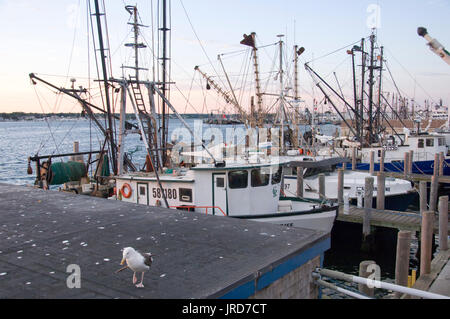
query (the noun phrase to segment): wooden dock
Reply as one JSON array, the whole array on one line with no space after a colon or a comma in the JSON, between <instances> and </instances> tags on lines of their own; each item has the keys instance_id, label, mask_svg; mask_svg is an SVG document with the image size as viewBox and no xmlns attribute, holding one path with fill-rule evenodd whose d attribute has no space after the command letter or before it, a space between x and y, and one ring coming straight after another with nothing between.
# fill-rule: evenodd
<instances>
[{"instance_id":1,"label":"wooden dock","mask_svg":"<svg viewBox=\"0 0 450 319\"><path fill-rule=\"evenodd\" d=\"M371 209L370 225L375 226L391 228L395 228L400 230L419 231L421 230L421 218L420 214L416 213L400 212L396 211L384 210ZM342 205L339 210L339 214L337 218L338 221L356 223L363 224L363 221L365 213L365 209L354 206L350 206L348 214L344 214L344 208ZM434 229L435 233L439 233L439 223L438 218L436 215Z\"/></svg>"}]
</instances>

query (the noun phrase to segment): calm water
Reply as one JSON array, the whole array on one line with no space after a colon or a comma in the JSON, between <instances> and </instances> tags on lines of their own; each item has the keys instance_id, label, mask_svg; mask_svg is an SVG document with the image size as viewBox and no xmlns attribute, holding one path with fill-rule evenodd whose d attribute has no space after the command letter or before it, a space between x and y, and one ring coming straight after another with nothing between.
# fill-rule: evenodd
<instances>
[{"instance_id":1,"label":"calm water","mask_svg":"<svg viewBox=\"0 0 450 319\"><path fill-rule=\"evenodd\" d=\"M0 182L19 185L32 185L34 181L34 175L27 175L28 157L36 155L48 155L69 153L73 152L73 142L77 140L80 144L80 151L100 150L104 140L100 131L87 119L74 120L24 121L14 122L0 122ZM145 146L140 140L140 136L136 134L131 134L126 137L126 150L132 157L134 162L142 166L145 160ZM186 119L187 124L193 129L195 121L201 121L196 124L202 126L205 139L208 134L207 130L219 128L225 138L227 129L242 129L244 125L224 126L201 124L202 120ZM169 126L169 138L178 129L184 127L178 119L171 120ZM320 128L324 134L334 134L336 127L332 125L325 125ZM310 127L301 126L300 130L303 132ZM52 161L67 160L63 158ZM32 162L33 174L35 168Z\"/></svg>"}]
</instances>

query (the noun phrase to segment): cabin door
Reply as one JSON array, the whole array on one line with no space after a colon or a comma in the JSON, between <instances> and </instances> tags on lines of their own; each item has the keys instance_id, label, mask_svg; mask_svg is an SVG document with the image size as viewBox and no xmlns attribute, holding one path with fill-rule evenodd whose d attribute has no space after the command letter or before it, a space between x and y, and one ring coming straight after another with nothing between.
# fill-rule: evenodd
<instances>
[{"instance_id":1,"label":"cabin door","mask_svg":"<svg viewBox=\"0 0 450 319\"><path fill-rule=\"evenodd\" d=\"M214 215L223 216L227 213L227 187L226 174L213 174L213 206L218 208L212 210Z\"/></svg>"},{"instance_id":2,"label":"cabin door","mask_svg":"<svg viewBox=\"0 0 450 319\"><path fill-rule=\"evenodd\" d=\"M138 183L137 186L137 203L140 204L145 205L149 205L148 188L148 184L146 183Z\"/></svg>"}]
</instances>

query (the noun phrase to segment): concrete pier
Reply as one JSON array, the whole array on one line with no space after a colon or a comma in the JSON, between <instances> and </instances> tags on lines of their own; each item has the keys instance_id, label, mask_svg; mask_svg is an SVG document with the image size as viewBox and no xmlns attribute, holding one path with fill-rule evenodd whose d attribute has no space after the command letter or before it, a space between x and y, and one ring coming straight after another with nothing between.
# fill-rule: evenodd
<instances>
[{"instance_id":1,"label":"concrete pier","mask_svg":"<svg viewBox=\"0 0 450 319\"><path fill-rule=\"evenodd\" d=\"M319 290L312 282L311 272L320 265L324 253L330 246L330 234L306 229L288 228L276 225L212 216L191 212L170 210L66 193L39 190L33 188L0 184L0 298L176 298L316 298ZM138 250L155 254L153 265L144 278L145 288L138 289L132 283L132 272L128 269L117 274L124 247L133 247ZM67 284L73 274L70 265L79 266L81 288L69 288Z\"/></svg>"}]
</instances>

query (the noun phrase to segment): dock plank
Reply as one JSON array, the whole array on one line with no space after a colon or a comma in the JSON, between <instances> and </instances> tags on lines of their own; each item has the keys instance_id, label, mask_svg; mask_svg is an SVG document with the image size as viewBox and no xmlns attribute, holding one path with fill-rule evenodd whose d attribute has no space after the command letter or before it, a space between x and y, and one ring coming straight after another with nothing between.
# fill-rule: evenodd
<instances>
[{"instance_id":1,"label":"dock plank","mask_svg":"<svg viewBox=\"0 0 450 319\"><path fill-rule=\"evenodd\" d=\"M371 225L375 226L391 228L395 228L402 230L420 231L421 227L421 217L419 214L400 212L388 210L380 211L382 210L371 209ZM365 213L365 209L354 206L350 206L348 214L344 214L344 209L341 205L337 219L339 221L362 224ZM435 233L439 233L439 223L438 218L436 215L434 229ZM449 236L450 234L450 222L449 224Z\"/></svg>"}]
</instances>

